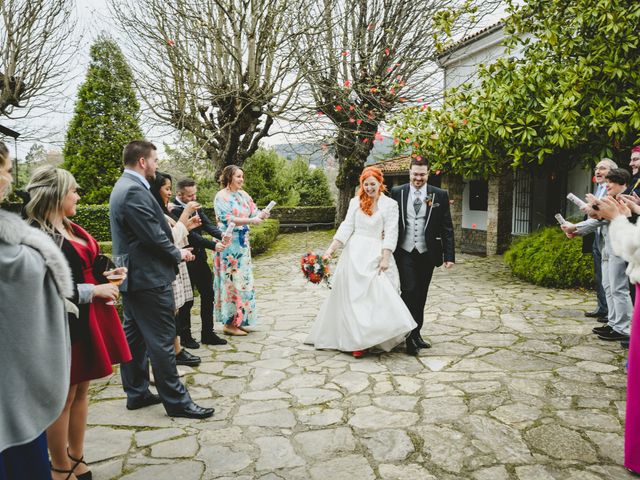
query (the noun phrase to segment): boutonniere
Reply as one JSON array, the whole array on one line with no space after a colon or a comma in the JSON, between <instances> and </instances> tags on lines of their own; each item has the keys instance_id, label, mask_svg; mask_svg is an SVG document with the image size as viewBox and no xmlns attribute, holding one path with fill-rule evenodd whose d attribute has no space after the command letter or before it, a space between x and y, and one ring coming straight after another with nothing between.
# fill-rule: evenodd
<instances>
[{"instance_id":1,"label":"boutonniere","mask_svg":"<svg viewBox=\"0 0 640 480\"><path fill-rule=\"evenodd\" d=\"M424 200L428 208L435 208L439 206L439 203L435 203L433 202L434 198L434 194L427 194L425 200Z\"/></svg>"}]
</instances>

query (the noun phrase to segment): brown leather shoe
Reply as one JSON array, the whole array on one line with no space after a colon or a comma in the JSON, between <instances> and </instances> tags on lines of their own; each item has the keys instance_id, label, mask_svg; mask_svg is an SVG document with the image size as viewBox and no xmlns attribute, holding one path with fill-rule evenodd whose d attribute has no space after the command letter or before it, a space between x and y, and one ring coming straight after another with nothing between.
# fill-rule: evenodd
<instances>
[{"instance_id":1,"label":"brown leather shoe","mask_svg":"<svg viewBox=\"0 0 640 480\"><path fill-rule=\"evenodd\" d=\"M224 325L223 329L223 333L227 335L238 336L246 336L247 332L235 326L225 325Z\"/></svg>"}]
</instances>

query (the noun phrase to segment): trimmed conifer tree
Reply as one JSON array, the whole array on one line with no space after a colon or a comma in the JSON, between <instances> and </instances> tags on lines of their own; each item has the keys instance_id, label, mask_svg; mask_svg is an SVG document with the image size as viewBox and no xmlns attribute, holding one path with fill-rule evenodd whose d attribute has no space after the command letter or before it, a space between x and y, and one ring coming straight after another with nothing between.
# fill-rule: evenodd
<instances>
[{"instance_id":1,"label":"trimmed conifer tree","mask_svg":"<svg viewBox=\"0 0 640 480\"><path fill-rule=\"evenodd\" d=\"M90 63L85 81L79 88L74 114L67 131L63 152L64 160L62 167L72 172L82 190L82 199L84 203L99 204L108 202L109 195L122 170L122 149L129 141L143 138L139 123L139 112L140 106L135 94L131 69L118 45L113 39L103 36L97 39L90 49Z\"/></svg>"}]
</instances>

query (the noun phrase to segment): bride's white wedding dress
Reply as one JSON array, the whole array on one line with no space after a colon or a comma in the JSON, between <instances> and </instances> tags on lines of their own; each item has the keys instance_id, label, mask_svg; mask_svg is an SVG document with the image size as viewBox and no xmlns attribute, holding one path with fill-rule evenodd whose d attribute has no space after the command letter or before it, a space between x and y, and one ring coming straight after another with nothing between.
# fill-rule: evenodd
<instances>
[{"instance_id":1,"label":"bride's white wedding dress","mask_svg":"<svg viewBox=\"0 0 640 480\"><path fill-rule=\"evenodd\" d=\"M312 344L318 349L335 349L347 352L362 350L374 347L387 351L404 341L409 332L415 328L416 324L400 296L400 285L398 271L392 254L389 268L385 273L379 274L377 268L383 249L395 250L398 234L398 207L395 201L384 195L379 195L377 211L370 217L360 210L358 197L352 199L345 219L333 237L343 243L344 247L332 278L332 289L320 310L305 343Z\"/></svg>"}]
</instances>

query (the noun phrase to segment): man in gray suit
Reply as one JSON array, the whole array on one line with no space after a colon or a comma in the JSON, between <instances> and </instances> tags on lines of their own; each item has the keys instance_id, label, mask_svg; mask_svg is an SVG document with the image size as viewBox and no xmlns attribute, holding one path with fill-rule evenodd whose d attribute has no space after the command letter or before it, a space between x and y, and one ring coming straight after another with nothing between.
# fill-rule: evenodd
<instances>
[{"instance_id":1,"label":"man in gray suit","mask_svg":"<svg viewBox=\"0 0 640 480\"><path fill-rule=\"evenodd\" d=\"M154 179L157 166L157 154L155 145L146 141L131 141L123 150L124 172L114 187L110 197L110 222L114 255L125 255L128 271L127 280L120 286L124 308L124 328L133 357L132 361L121 366L121 375L124 389L127 395L127 408L133 410L162 402L169 417L206 418L213 414L214 408L202 408L193 402L186 388L181 382L177 371L174 344L176 329L174 314L175 308L171 284L175 280L178 264L192 256L189 250L176 248L173 243L171 230L158 203L149 191L149 181ZM152 365L159 396L152 394L149 390L149 358Z\"/></svg>"}]
</instances>

